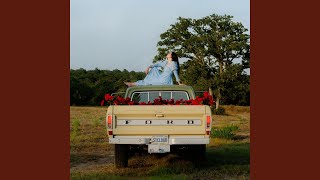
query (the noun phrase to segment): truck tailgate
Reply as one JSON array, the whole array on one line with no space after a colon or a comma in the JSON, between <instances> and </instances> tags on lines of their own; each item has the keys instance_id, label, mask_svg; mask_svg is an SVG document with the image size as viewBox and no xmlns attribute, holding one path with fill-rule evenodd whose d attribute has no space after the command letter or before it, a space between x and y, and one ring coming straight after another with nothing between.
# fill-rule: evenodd
<instances>
[{"instance_id":1,"label":"truck tailgate","mask_svg":"<svg viewBox=\"0 0 320 180\"><path fill-rule=\"evenodd\" d=\"M111 106L108 111L109 115L113 115L113 135L149 135L156 134L163 135L161 134L170 135L204 135L206 126L206 116L211 116L211 112L209 106L203 105L123 105L119 106Z\"/></svg>"}]
</instances>

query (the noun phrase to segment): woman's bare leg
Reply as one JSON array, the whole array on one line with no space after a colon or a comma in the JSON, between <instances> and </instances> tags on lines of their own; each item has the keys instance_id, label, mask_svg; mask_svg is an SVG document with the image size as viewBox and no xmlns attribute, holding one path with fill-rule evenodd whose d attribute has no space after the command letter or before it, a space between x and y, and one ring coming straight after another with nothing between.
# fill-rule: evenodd
<instances>
[{"instance_id":1,"label":"woman's bare leg","mask_svg":"<svg viewBox=\"0 0 320 180\"><path fill-rule=\"evenodd\" d=\"M123 82L129 87L135 86L137 85L133 82Z\"/></svg>"}]
</instances>

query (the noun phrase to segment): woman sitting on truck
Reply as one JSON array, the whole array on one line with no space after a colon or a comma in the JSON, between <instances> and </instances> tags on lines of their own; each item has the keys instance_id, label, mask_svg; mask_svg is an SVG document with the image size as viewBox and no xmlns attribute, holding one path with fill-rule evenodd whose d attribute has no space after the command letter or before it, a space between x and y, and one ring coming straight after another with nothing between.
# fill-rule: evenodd
<instances>
[{"instance_id":1,"label":"woman sitting on truck","mask_svg":"<svg viewBox=\"0 0 320 180\"><path fill-rule=\"evenodd\" d=\"M129 87L133 86L152 85L173 85L172 77L173 73L179 85L183 85L180 80L179 75L179 63L177 54L173 52L167 54L167 61L159 61L149 66L144 72L148 75L143 79L145 80L139 80L135 82L123 82ZM162 67L164 68L162 73L158 71L158 67Z\"/></svg>"}]
</instances>

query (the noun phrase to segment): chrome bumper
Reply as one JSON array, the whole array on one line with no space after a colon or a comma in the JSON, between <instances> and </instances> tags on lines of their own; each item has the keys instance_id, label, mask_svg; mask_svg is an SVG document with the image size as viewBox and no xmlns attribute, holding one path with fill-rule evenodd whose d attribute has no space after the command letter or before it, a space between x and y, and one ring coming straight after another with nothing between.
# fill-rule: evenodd
<instances>
[{"instance_id":1,"label":"chrome bumper","mask_svg":"<svg viewBox=\"0 0 320 180\"><path fill-rule=\"evenodd\" d=\"M169 136L168 143L170 145L180 145L199 144L209 144L210 139L209 138L208 136L203 136L199 135L197 136ZM152 144L151 140L152 136L116 136L113 138L109 138L109 143L112 144L134 144L141 145L146 144L144 145Z\"/></svg>"}]
</instances>

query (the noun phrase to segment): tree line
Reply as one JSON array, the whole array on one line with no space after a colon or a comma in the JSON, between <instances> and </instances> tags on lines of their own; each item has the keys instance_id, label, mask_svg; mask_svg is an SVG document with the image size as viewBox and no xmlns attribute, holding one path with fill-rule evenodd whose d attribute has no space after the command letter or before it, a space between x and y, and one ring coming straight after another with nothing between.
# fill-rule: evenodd
<instances>
[{"instance_id":1,"label":"tree line","mask_svg":"<svg viewBox=\"0 0 320 180\"><path fill-rule=\"evenodd\" d=\"M126 85L122 82L128 80L132 81L136 81L144 78L145 74L146 73L140 72L129 71L125 69L121 71L117 69L113 70L101 70L97 68L94 70L86 70L82 68L76 70L70 69L70 105L79 105L94 106L99 105L101 101L106 93L122 92L126 90Z\"/></svg>"},{"instance_id":2,"label":"tree line","mask_svg":"<svg viewBox=\"0 0 320 180\"><path fill-rule=\"evenodd\" d=\"M117 69L113 70L101 70L96 68L95 70L86 70L82 68L80 69L70 69L70 105L79 106L99 106L101 101L106 93L125 92L127 88L123 81L128 81L133 82L142 79L146 76L144 72L129 71L125 69L121 71ZM246 105L250 105L250 81L249 83L250 76L246 74L239 69L239 65L236 65L228 72L230 77L226 83L227 86L223 89L222 93L224 98L221 100L221 104ZM204 72L196 66L193 66L189 63L185 63L181 65L181 79L185 84L190 85L197 91L208 91L208 81L198 74ZM174 83L177 84L177 83L174 79Z\"/></svg>"}]
</instances>

